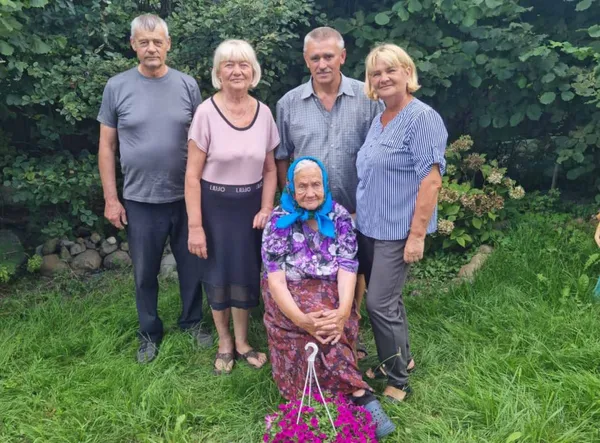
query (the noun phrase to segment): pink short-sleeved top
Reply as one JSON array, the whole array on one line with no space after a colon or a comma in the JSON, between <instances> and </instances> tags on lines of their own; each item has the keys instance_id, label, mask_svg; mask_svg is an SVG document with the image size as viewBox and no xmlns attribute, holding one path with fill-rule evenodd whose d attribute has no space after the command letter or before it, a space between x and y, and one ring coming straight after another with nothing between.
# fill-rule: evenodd
<instances>
[{"instance_id":1,"label":"pink short-sleeved top","mask_svg":"<svg viewBox=\"0 0 600 443\"><path fill-rule=\"evenodd\" d=\"M264 162L267 154L278 146L280 140L277 128L271 111L265 104L258 102L256 113L252 122L246 128L238 128L232 125L221 112L212 98L198 106L188 132L188 140L193 140L201 150L208 154L203 172L202 179L212 183L228 185L244 185L257 183L262 179Z\"/></svg>"}]
</instances>

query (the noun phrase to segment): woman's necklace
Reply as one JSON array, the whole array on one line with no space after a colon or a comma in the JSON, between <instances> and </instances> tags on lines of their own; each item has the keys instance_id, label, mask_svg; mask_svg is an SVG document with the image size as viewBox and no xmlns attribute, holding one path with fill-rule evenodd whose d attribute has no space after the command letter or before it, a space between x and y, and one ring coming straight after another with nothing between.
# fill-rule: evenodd
<instances>
[{"instance_id":1,"label":"woman's necklace","mask_svg":"<svg viewBox=\"0 0 600 443\"><path fill-rule=\"evenodd\" d=\"M226 100L223 96L223 103L233 123L236 124L243 119L246 115L249 108L249 106L243 106L243 112L242 114L238 116L227 106Z\"/></svg>"}]
</instances>

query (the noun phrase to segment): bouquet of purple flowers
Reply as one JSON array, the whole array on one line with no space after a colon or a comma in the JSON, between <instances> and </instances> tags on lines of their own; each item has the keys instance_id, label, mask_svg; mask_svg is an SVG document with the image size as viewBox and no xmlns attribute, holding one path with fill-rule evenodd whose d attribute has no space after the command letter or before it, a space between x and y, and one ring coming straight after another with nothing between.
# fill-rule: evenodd
<instances>
[{"instance_id":1,"label":"bouquet of purple flowers","mask_svg":"<svg viewBox=\"0 0 600 443\"><path fill-rule=\"evenodd\" d=\"M266 431L263 437L263 442L268 443L370 443L377 442L375 430L376 426L367 410L353 404L342 396L321 398L317 393L311 406L303 405L300 412L301 400L280 404L278 412L265 416ZM324 405L327 404L329 413Z\"/></svg>"}]
</instances>

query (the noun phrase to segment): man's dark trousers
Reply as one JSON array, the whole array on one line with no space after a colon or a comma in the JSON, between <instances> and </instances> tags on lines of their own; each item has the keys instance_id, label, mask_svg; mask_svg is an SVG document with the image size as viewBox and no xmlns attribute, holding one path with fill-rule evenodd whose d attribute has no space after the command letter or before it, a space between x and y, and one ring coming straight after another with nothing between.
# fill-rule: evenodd
<instances>
[{"instance_id":1,"label":"man's dark trousers","mask_svg":"<svg viewBox=\"0 0 600 443\"><path fill-rule=\"evenodd\" d=\"M157 343L161 341L163 333L163 325L157 311L158 293L158 277L164 247L168 236L173 254L176 261L182 305L182 312L178 322L181 329L192 328L199 324L202 318L202 288L199 265L200 258L191 254L188 249L188 224L185 201L181 200L170 203L153 204L125 200L125 206L128 223L127 230L130 253L133 265L136 295L136 302L140 328L139 333L141 338Z\"/></svg>"}]
</instances>

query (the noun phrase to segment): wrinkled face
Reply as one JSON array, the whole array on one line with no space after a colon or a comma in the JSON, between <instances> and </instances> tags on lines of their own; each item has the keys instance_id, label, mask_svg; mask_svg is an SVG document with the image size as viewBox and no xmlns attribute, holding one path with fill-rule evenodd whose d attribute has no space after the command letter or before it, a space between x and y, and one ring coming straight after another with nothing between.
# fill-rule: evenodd
<instances>
[{"instance_id":1,"label":"wrinkled face","mask_svg":"<svg viewBox=\"0 0 600 443\"><path fill-rule=\"evenodd\" d=\"M316 165L313 167L302 169L296 173L294 179L295 199L299 206L307 210L315 210L323 203L325 194L322 173L320 168Z\"/></svg>"},{"instance_id":2,"label":"wrinkled face","mask_svg":"<svg viewBox=\"0 0 600 443\"><path fill-rule=\"evenodd\" d=\"M143 67L149 70L157 70L163 67L166 61L167 53L170 49L171 41L161 26L157 26L153 31L137 30L130 41L132 47L136 53L139 60Z\"/></svg>"},{"instance_id":3,"label":"wrinkled face","mask_svg":"<svg viewBox=\"0 0 600 443\"><path fill-rule=\"evenodd\" d=\"M235 90L249 90L253 80L253 69L251 63L247 61L236 61L230 60L221 62L217 74L221 81L222 89Z\"/></svg>"},{"instance_id":4,"label":"wrinkled face","mask_svg":"<svg viewBox=\"0 0 600 443\"><path fill-rule=\"evenodd\" d=\"M313 80L317 83L325 85L329 84L337 80L340 76L341 65L345 63L346 49L340 49L335 39L332 38L320 41L309 40L304 53L304 59L311 73Z\"/></svg>"},{"instance_id":5,"label":"wrinkled face","mask_svg":"<svg viewBox=\"0 0 600 443\"><path fill-rule=\"evenodd\" d=\"M382 99L399 94L406 94L408 91L407 87L411 72L408 68L401 66L391 66L384 62L385 61L378 60L370 74L370 81L377 95Z\"/></svg>"}]
</instances>

